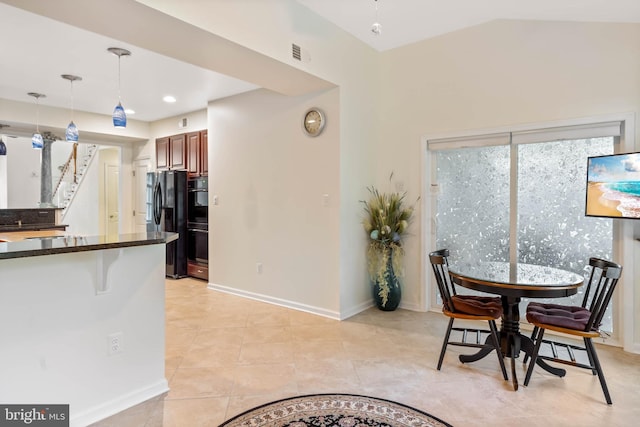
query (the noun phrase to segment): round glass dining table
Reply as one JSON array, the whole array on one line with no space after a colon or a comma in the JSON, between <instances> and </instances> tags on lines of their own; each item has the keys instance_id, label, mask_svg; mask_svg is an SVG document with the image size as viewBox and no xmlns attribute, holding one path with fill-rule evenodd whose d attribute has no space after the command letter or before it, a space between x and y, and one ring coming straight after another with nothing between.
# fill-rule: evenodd
<instances>
[{"instance_id":1,"label":"round glass dining table","mask_svg":"<svg viewBox=\"0 0 640 427\"><path fill-rule=\"evenodd\" d=\"M511 358L511 373L514 390L519 389L515 367L515 361L521 350L531 357L534 346L533 341L527 336L520 333L519 324L520 320L519 305L522 297L531 298L560 298L576 294L578 289L584 283L584 277L573 272L551 267L521 263L497 262L460 262L449 265L449 272L454 283L466 288L493 294L501 295L503 313L500 331L500 343L503 356ZM460 361L465 363L479 360L491 352L493 348L489 347L481 349L477 354L459 356ZM555 375L563 377L567 371L563 369L552 367L539 358L535 361L540 367ZM489 338L486 344L490 344Z\"/></svg>"}]
</instances>

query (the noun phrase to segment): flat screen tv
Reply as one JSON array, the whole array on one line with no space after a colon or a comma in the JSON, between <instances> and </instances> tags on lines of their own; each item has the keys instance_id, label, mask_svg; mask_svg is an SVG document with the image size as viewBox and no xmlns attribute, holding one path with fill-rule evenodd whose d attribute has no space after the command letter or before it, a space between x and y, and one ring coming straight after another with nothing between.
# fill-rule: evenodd
<instances>
[{"instance_id":1,"label":"flat screen tv","mask_svg":"<svg viewBox=\"0 0 640 427\"><path fill-rule=\"evenodd\" d=\"M586 216L600 217L640 219L640 152L592 157L588 157L586 200L585 212Z\"/></svg>"}]
</instances>

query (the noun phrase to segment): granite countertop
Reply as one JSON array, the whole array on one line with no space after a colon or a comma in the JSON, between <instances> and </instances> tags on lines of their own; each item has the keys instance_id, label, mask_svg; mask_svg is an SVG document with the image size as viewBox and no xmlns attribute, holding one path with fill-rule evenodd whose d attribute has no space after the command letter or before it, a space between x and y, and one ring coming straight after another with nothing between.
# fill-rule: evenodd
<instances>
[{"instance_id":1,"label":"granite countertop","mask_svg":"<svg viewBox=\"0 0 640 427\"><path fill-rule=\"evenodd\" d=\"M156 232L147 232L145 233L138 233L114 235L84 236L62 235L31 237L22 237L22 240L17 240L5 242L0 242L0 259L7 259L38 256L118 248L168 243L178 239L178 233Z\"/></svg>"},{"instance_id":2,"label":"granite countertop","mask_svg":"<svg viewBox=\"0 0 640 427\"><path fill-rule=\"evenodd\" d=\"M69 226L65 224L24 224L20 225L0 225L0 232L6 232L23 231L36 230L59 229L64 229Z\"/></svg>"}]
</instances>

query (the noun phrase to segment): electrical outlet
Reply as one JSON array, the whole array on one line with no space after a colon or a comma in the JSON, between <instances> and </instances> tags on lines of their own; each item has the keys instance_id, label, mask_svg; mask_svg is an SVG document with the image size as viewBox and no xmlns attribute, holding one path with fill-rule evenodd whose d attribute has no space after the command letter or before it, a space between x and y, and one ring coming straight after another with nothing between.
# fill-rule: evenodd
<instances>
[{"instance_id":1,"label":"electrical outlet","mask_svg":"<svg viewBox=\"0 0 640 427\"><path fill-rule=\"evenodd\" d=\"M114 355L123 352L123 334L124 333L120 332L110 334L107 338L108 352L109 355Z\"/></svg>"},{"instance_id":2,"label":"electrical outlet","mask_svg":"<svg viewBox=\"0 0 640 427\"><path fill-rule=\"evenodd\" d=\"M256 266L256 273L261 274L262 274L262 272L263 268L262 263L257 263Z\"/></svg>"}]
</instances>

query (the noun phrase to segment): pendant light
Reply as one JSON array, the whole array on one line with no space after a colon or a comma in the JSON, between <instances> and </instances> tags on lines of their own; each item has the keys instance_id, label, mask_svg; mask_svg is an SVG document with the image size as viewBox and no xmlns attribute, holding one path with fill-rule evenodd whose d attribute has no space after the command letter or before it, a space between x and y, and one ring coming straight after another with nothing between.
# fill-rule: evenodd
<instances>
[{"instance_id":1,"label":"pendant light","mask_svg":"<svg viewBox=\"0 0 640 427\"><path fill-rule=\"evenodd\" d=\"M375 21L372 26L371 29L372 33L377 36L381 35L382 29L381 30L381 25L378 21L378 0L374 0L375 2Z\"/></svg>"},{"instance_id":2,"label":"pendant light","mask_svg":"<svg viewBox=\"0 0 640 427\"><path fill-rule=\"evenodd\" d=\"M66 141L71 142L77 142L79 138L79 133L77 127L73 121L74 106L73 99L73 81L82 81L82 78L78 76L66 74L61 75L62 78L70 81L71 91L71 120L69 124L66 129L65 135Z\"/></svg>"},{"instance_id":3,"label":"pendant light","mask_svg":"<svg viewBox=\"0 0 640 427\"><path fill-rule=\"evenodd\" d=\"M36 133L33 134L32 139L32 148L37 149L43 149L43 138L39 131L39 99L46 97L46 95L34 92L30 92L28 95L35 98L36 104Z\"/></svg>"},{"instance_id":4,"label":"pendant light","mask_svg":"<svg viewBox=\"0 0 640 427\"><path fill-rule=\"evenodd\" d=\"M113 47L106 49L110 52L117 56L118 56L118 103L114 109L112 116L113 122L114 127L119 128L125 128L127 123L126 113L121 103L121 83L120 62L122 56L131 56L131 51L122 48Z\"/></svg>"}]
</instances>

